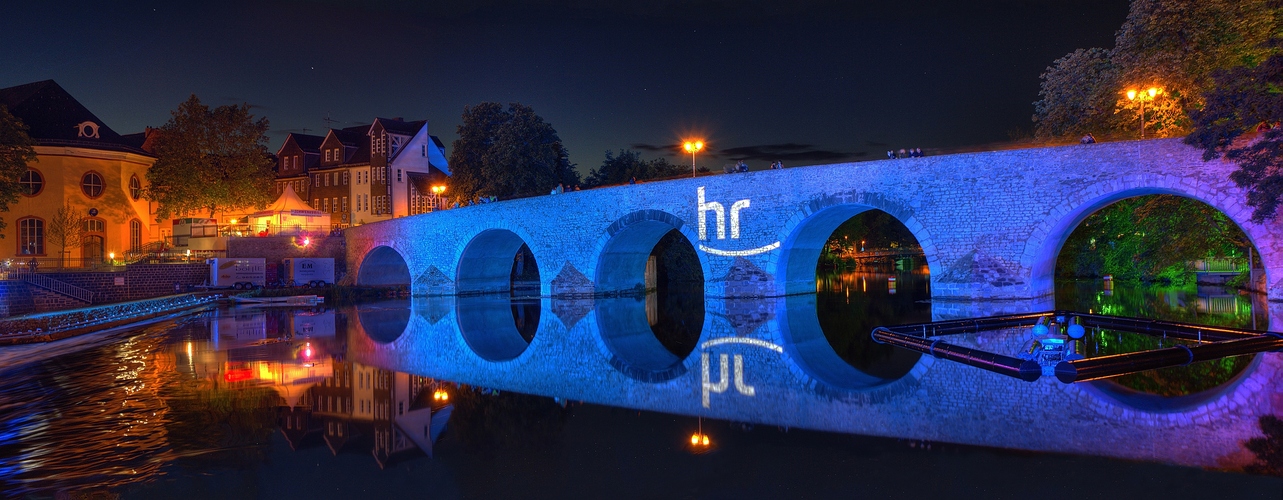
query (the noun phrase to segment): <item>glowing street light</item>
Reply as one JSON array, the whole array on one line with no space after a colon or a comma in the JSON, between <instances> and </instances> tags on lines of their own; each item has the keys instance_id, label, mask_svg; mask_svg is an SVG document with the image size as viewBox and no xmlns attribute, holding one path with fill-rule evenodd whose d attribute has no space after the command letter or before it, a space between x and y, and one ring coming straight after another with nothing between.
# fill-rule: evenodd
<instances>
[{"instance_id":1,"label":"glowing street light","mask_svg":"<svg viewBox=\"0 0 1283 500\"><path fill-rule=\"evenodd\" d=\"M693 142L687 140L683 145L684 150L692 155L692 176L696 177L696 169L695 156L697 152L703 149L704 143L698 140Z\"/></svg>"},{"instance_id":2,"label":"glowing street light","mask_svg":"<svg viewBox=\"0 0 1283 500\"><path fill-rule=\"evenodd\" d=\"M1139 101L1140 133L1140 138L1144 139L1144 101L1153 101L1157 95L1162 94L1162 88L1151 87L1146 90L1140 91L1133 89L1127 90L1126 95L1129 100Z\"/></svg>"},{"instance_id":3,"label":"glowing street light","mask_svg":"<svg viewBox=\"0 0 1283 500\"><path fill-rule=\"evenodd\" d=\"M435 197L434 203L435 207L434 210L442 208L441 200L441 196L446 190L446 186L442 185L433 185L430 189Z\"/></svg>"}]
</instances>

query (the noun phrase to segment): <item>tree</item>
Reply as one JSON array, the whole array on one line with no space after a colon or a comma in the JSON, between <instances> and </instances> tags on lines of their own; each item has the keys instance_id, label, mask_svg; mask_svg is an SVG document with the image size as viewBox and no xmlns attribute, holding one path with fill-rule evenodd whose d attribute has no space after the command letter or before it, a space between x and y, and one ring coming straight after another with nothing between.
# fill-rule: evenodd
<instances>
[{"instance_id":1,"label":"tree","mask_svg":"<svg viewBox=\"0 0 1283 500\"><path fill-rule=\"evenodd\" d=\"M61 250L60 255L59 268L62 266L71 249L79 247L82 243L84 224L84 219L79 215L79 211L68 203L64 203L57 211L49 222L46 233L47 240L52 244L58 245Z\"/></svg>"},{"instance_id":2,"label":"tree","mask_svg":"<svg viewBox=\"0 0 1283 500\"><path fill-rule=\"evenodd\" d=\"M1253 453L1257 460L1244 469L1248 472L1258 474L1265 474L1278 476L1283 475L1283 420L1273 415L1265 415L1258 418L1258 424L1264 436L1248 439L1243 446Z\"/></svg>"},{"instance_id":3,"label":"tree","mask_svg":"<svg viewBox=\"0 0 1283 500\"><path fill-rule=\"evenodd\" d=\"M568 159L568 154L553 127L536 114L532 108L518 103L511 103L505 111L500 103L484 102L475 106L465 107L458 130L459 138L453 144L450 161L452 173L450 190L462 200L471 200L481 197L496 196L504 198L524 197L545 194L558 185L573 185L579 183L579 176Z\"/></svg>"},{"instance_id":4,"label":"tree","mask_svg":"<svg viewBox=\"0 0 1283 500\"><path fill-rule=\"evenodd\" d=\"M22 174L27 170L27 164L38 160L33 147L34 143L27 133L27 126L9 112L6 106L0 104L0 212L7 212L11 203L16 203L24 188L19 183ZM4 219L0 216L0 231L7 227ZM0 233L2 239L4 233Z\"/></svg>"},{"instance_id":5,"label":"tree","mask_svg":"<svg viewBox=\"0 0 1283 500\"><path fill-rule=\"evenodd\" d=\"M1125 281L1170 281L1180 285L1193 276L1187 263L1209 257L1242 257L1251 244L1244 233L1224 214L1203 202L1172 195L1148 195L1121 200L1090 215L1071 234L1060 251L1057 273L1062 276L1097 277L1108 274Z\"/></svg>"},{"instance_id":6,"label":"tree","mask_svg":"<svg viewBox=\"0 0 1283 500\"><path fill-rule=\"evenodd\" d=\"M201 103L197 96L193 95L173 111L170 120L157 131L154 150L158 158L147 174L146 198L158 202L157 217L162 220L174 215L206 211L213 217L218 210L235 210L262 206L270 202L273 164L267 149L267 118L254 119L249 110L249 105L226 105L211 109Z\"/></svg>"},{"instance_id":7,"label":"tree","mask_svg":"<svg viewBox=\"0 0 1283 500\"><path fill-rule=\"evenodd\" d=\"M1283 195L1283 129L1278 126L1283 117L1283 56L1274 54L1255 67L1239 67L1217 72L1213 78L1213 89L1207 93L1205 107L1192 113L1194 129L1184 140L1204 150L1204 161L1224 156L1238 164L1239 169L1231 174L1231 179L1248 190L1248 204L1254 208L1252 220L1259 223L1274 218ZM1272 40L1269 45L1283 48L1283 40ZM1249 138L1261 128L1268 128L1258 137Z\"/></svg>"},{"instance_id":8,"label":"tree","mask_svg":"<svg viewBox=\"0 0 1283 500\"><path fill-rule=\"evenodd\" d=\"M1036 135L1043 137L1075 136L1091 132L1101 132L1113 128L1113 112L1120 78L1118 67L1112 62L1109 50L1098 48L1079 49L1056 61L1040 77L1042 81L1039 101L1035 103Z\"/></svg>"},{"instance_id":9,"label":"tree","mask_svg":"<svg viewBox=\"0 0 1283 500\"><path fill-rule=\"evenodd\" d=\"M1034 104L1038 136L1045 137L1076 135L1085 131L1135 137L1140 103L1125 98L1126 88L1142 89L1156 86L1165 90L1160 98L1145 103L1145 134L1157 137L1177 136L1188 131L1190 124L1188 112L1201 107L1215 71L1238 66L1254 66L1274 51L1262 45L1279 26L1281 12L1275 0L1133 0L1126 20L1117 34L1114 49L1080 49L1056 61L1042 76L1041 100Z\"/></svg>"},{"instance_id":10,"label":"tree","mask_svg":"<svg viewBox=\"0 0 1283 500\"><path fill-rule=\"evenodd\" d=\"M617 184L623 184L633 179L641 180L673 177L687 172L686 168L670 163L666 158L659 158L648 161L642 160L639 153L631 150L620 150L617 156L608 150L601 166L591 171L585 183L590 186L597 186Z\"/></svg>"}]
</instances>

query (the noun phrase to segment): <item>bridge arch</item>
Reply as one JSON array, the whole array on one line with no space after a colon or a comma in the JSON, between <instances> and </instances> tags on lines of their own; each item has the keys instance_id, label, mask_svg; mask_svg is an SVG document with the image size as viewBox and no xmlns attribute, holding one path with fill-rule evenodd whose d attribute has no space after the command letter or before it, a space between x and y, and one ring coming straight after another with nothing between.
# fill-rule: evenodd
<instances>
[{"instance_id":1,"label":"bridge arch","mask_svg":"<svg viewBox=\"0 0 1283 500\"><path fill-rule=\"evenodd\" d=\"M657 210L640 210L621 217L608 227L603 241L599 243L594 278L597 293L611 294L646 289L645 281L647 261L653 249L670 231L678 231L689 245L699 239L689 230L682 219L669 213ZM706 278L711 276L706 254L696 252L700 270Z\"/></svg>"},{"instance_id":2,"label":"bridge arch","mask_svg":"<svg viewBox=\"0 0 1283 500\"><path fill-rule=\"evenodd\" d=\"M512 291L512 275L516 259L523 247L530 248L525 239L512 230L504 228L489 228L481 231L470 240L461 252L456 269L456 288L458 294L503 293ZM522 263L522 266L533 265L538 271L537 256L534 262Z\"/></svg>"},{"instance_id":3,"label":"bridge arch","mask_svg":"<svg viewBox=\"0 0 1283 500\"><path fill-rule=\"evenodd\" d=\"M1021 264L1031 271L1031 296L1037 297L1054 295L1056 261L1065 243L1076 228L1090 215L1116 202L1129 198L1147 195L1174 195L1202 202L1223 213L1242 230L1258 253L1265 271L1267 283L1277 275L1278 255L1274 252L1275 238L1267 228L1250 221L1251 209L1241 201L1246 198L1239 189L1192 189L1178 178L1166 176L1136 177L1088 187L1062 203L1036 226L1027 240ZM1275 293L1271 289L1271 299Z\"/></svg>"},{"instance_id":4,"label":"bridge arch","mask_svg":"<svg viewBox=\"0 0 1283 500\"><path fill-rule=\"evenodd\" d=\"M400 252L390 246L384 245L378 245L371 250L362 258L357 275L357 285L378 285L385 286L410 285L411 277L407 261Z\"/></svg>"},{"instance_id":5,"label":"bridge arch","mask_svg":"<svg viewBox=\"0 0 1283 500\"><path fill-rule=\"evenodd\" d=\"M879 196L871 196L851 202L836 200L820 200L811 203L789 221L784 228L785 236L782 242L780 255L775 265L777 295L791 295L812 293L816 291L816 269L823 247L836 229L849 219L870 210L880 210L892 216L908 229L924 252L931 275L935 277L939 268L939 259L930 235L923 225L914 219L911 211L892 203Z\"/></svg>"},{"instance_id":6,"label":"bridge arch","mask_svg":"<svg viewBox=\"0 0 1283 500\"><path fill-rule=\"evenodd\" d=\"M358 305L355 309L357 323L370 339L381 344L392 343L402 336L408 329L411 317L410 301L406 300L392 301Z\"/></svg>"},{"instance_id":7,"label":"bridge arch","mask_svg":"<svg viewBox=\"0 0 1283 500\"><path fill-rule=\"evenodd\" d=\"M620 372L637 380L655 382L670 380L686 373L686 362L702 336L704 317L703 300L709 271L706 256L696 251L692 242L697 240L688 230L683 220L669 213L656 210L641 210L626 215L608 226L604 242L600 243L594 277L596 293L608 295L626 295L618 298L605 298L595 301L594 309L602 342L609 352L611 365ZM696 267L699 275L694 277L695 269L688 268L690 276L698 281L699 289L672 294L659 281L661 262L650 263L652 254L660 244L669 245L682 265ZM680 312L690 317L672 324L664 317L671 300L683 301Z\"/></svg>"}]
</instances>

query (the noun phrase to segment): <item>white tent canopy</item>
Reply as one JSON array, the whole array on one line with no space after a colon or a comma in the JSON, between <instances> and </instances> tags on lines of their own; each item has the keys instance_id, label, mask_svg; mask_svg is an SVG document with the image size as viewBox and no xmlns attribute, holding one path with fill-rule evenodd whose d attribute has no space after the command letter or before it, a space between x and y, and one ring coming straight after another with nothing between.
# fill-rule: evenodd
<instances>
[{"instance_id":1,"label":"white tent canopy","mask_svg":"<svg viewBox=\"0 0 1283 500\"><path fill-rule=\"evenodd\" d=\"M330 214L313 209L300 199L290 185L286 184L282 193L278 199L266 208L250 215L250 222L255 232L271 234L298 234L306 232L328 232L331 222Z\"/></svg>"}]
</instances>

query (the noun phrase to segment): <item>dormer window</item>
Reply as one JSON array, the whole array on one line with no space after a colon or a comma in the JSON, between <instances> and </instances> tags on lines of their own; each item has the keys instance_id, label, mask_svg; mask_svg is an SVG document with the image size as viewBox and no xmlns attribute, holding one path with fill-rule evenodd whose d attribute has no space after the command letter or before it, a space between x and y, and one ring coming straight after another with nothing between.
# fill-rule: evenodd
<instances>
[{"instance_id":1,"label":"dormer window","mask_svg":"<svg viewBox=\"0 0 1283 500\"><path fill-rule=\"evenodd\" d=\"M329 162L332 158L331 154L331 150L327 149L325 152L325 161Z\"/></svg>"}]
</instances>

